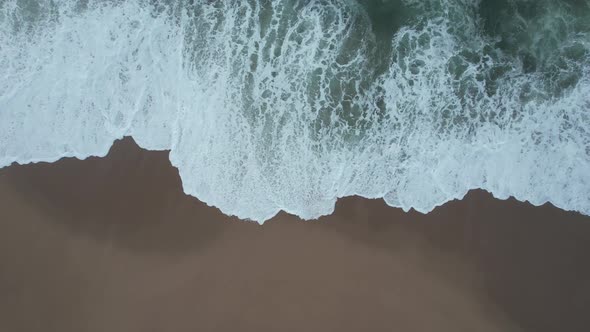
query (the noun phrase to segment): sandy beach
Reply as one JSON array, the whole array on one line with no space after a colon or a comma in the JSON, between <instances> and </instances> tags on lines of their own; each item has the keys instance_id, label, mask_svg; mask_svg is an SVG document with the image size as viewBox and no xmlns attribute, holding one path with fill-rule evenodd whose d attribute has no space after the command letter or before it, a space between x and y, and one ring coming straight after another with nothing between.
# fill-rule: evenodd
<instances>
[{"instance_id":1,"label":"sandy beach","mask_svg":"<svg viewBox=\"0 0 590 332\"><path fill-rule=\"evenodd\" d=\"M557 209L549 204L539 207L513 200L501 201L482 191L472 191L461 201L452 201L426 215L387 207L384 202L353 197L339 200L334 214L309 223L282 212L263 226L223 215L220 211L184 194L177 170L168 162L168 152L143 151L129 138L116 142L107 157L12 166L0 170L0 331L98 331L529 331L586 331L590 326L587 310L590 306L590 217Z\"/></svg>"}]
</instances>

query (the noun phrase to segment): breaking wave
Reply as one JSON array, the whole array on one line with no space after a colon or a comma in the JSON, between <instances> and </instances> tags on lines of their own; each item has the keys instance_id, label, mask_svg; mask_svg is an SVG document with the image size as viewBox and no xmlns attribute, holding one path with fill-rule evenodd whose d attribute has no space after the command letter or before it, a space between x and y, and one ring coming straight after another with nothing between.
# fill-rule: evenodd
<instances>
[{"instance_id":1,"label":"breaking wave","mask_svg":"<svg viewBox=\"0 0 590 332\"><path fill-rule=\"evenodd\" d=\"M131 135L142 148L157 150L169 149L171 162L179 169L185 192L232 215L263 222L283 210L309 220L332 212L337 198L352 195L384 199L389 205L426 212L475 188L483 188L499 198L513 197L538 205L548 201L561 208L590 215L590 1L586 0L355 0L214 0L0 0L0 168L9 164L56 160L65 156L104 156L115 139Z\"/></svg>"}]
</instances>

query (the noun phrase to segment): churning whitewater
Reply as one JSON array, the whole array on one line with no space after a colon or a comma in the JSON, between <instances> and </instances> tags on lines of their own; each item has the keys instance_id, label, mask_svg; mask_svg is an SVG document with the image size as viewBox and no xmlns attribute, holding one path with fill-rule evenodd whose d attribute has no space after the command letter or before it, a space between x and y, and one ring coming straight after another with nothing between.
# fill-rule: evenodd
<instances>
[{"instance_id":1,"label":"churning whitewater","mask_svg":"<svg viewBox=\"0 0 590 332\"><path fill-rule=\"evenodd\" d=\"M332 212L337 198L352 195L384 199L389 205L426 212L449 200L463 197L469 189L483 188L499 198L515 197L538 205L550 201L560 208L590 213L590 0L127 0L0 0L0 167L16 163L54 161L65 156L104 156L115 139L131 135L142 148L170 151L171 162L179 169L185 192L232 215L263 222L282 209L309 220Z\"/></svg>"}]
</instances>

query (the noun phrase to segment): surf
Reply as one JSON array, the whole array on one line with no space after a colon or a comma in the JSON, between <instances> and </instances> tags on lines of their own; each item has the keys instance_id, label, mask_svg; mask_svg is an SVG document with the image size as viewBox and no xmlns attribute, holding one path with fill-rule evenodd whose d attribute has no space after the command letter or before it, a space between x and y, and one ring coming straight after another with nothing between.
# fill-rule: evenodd
<instances>
[{"instance_id":1,"label":"surf","mask_svg":"<svg viewBox=\"0 0 590 332\"><path fill-rule=\"evenodd\" d=\"M5 0L0 3L0 167L16 163L51 161L64 157L104 156L115 139L131 135L142 148L170 151L170 160L180 170L184 191L232 216L263 222L282 210L310 220L332 212L337 198L355 195L384 199L389 205L426 213L449 200L462 198L468 190L481 187L501 199L512 197L538 205L549 202L561 208L590 215L590 102L586 96L590 88L590 4L586 1L464 0L318 1L123 1Z\"/></svg>"}]
</instances>

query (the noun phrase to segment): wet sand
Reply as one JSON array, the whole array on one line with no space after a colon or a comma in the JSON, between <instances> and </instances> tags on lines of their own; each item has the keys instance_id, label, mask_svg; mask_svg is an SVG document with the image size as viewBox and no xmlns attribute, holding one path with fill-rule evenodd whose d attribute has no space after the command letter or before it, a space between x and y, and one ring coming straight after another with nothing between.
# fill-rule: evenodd
<instances>
[{"instance_id":1,"label":"wet sand","mask_svg":"<svg viewBox=\"0 0 590 332\"><path fill-rule=\"evenodd\" d=\"M464 200L451 202L426 215L389 208L381 201L354 197L339 200L334 214L309 223L283 213L262 226L228 217L182 192L178 171L169 164L166 152L143 151L130 138L116 143L106 158L64 159L52 164L14 165L0 170L0 331L110 331L548 331L590 331L590 217L560 210L548 204L537 208L514 200L500 201L481 191L471 191Z\"/></svg>"}]
</instances>

